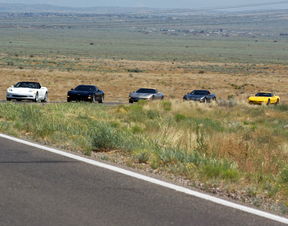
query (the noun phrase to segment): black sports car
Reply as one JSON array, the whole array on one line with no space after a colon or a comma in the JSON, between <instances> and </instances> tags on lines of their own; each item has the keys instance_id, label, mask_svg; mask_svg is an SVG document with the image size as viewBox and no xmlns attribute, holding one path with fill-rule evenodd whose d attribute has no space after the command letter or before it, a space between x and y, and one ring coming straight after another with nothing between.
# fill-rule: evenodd
<instances>
[{"instance_id":1,"label":"black sports car","mask_svg":"<svg viewBox=\"0 0 288 226\"><path fill-rule=\"evenodd\" d=\"M94 102L98 101L98 103L103 103L104 97L104 92L93 85L80 85L75 88L68 91L67 96L67 102L76 101L87 101Z\"/></svg>"},{"instance_id":2,"label":"black sports car","mask_svg":"<svg viewBox=\"0 0 288 226\"><path fill-rule=\"evenodd\" d=\"M202 102L210 102L211 100L216 101L216 96L215 94L211 94L208 90L194 90L190 93L186 93L188 94L184 95L183 99L186 100L190 100Z\"/></svg>"}]
</instances>

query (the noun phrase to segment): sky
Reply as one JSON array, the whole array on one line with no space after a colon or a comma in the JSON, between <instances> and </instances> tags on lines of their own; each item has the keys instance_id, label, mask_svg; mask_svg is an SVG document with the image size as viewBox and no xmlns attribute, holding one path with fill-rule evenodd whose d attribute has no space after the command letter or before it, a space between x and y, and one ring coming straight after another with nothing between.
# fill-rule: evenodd
<instances>
[{"instance_id":1,"label":"sky","mask_svg":"<svg viewBox=\"0 0 288 226\"><path fill-rule=\"evenodd\" d=\"M188 8L192 9L215 8L223 8L235 6L256 5L251 8L280 8L284 6L288 7L288 0L240 0L233 0L235 1L227 0L207 0L203 1L195 0L79 0L17 0L0 0L1 3L14 3L37 4L48 4L60 6L81 7L96 7L100 6L123 7L140 7L163 8Z\"/></svg>"}]
</instances>

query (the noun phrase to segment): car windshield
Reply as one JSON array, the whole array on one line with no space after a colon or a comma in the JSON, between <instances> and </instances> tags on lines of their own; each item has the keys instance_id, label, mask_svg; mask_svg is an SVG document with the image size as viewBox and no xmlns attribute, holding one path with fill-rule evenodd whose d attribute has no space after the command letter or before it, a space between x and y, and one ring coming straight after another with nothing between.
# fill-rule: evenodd
<instances>
[{"instance_id":1,"label":"car windshield","mask_svg":"<svg viewBox=\"0 0 288 226\"><path fill-rule=\"evenodd\" d=\"M254 96L263 97L271 97L274 95L271 93L258 93Z\"/></svg>"},{"instance_id":2,"label":"car windshield","mask_svg":"<svg viewBox=\"0 0 288 226\"><path fill-rule=\"evenodd\" d=\"M20 82L18 83L13 87L18 88L27 88L36 89L40 89L41 87L39 83L33 82Z\"/></svg>"},{"instance_id":3,"label":"car windshield","mask_svg":"<svg viewBox=\"0 0 288 226\"><path fill-rule=\"evenodd\" d=\"M149 93L154 94L158 92L154 89L148 89L142 88L140 89L139 89L135 92L138 93Z\"/></svg>"},{"instance_id":4,"label":"car windshield","mask_svg":"<svg viewBox=\"0 0 288 226\"><path fill-rule=\"evenodd\" d=\"M209 91L205 90L195 90L191 92L191 94L196 95L208 95L211 93Z\"/></svg>"},{"instance_id":5,"label":"car windshield","mask_svg":"<svg viewBox=\"0 0 288 226\"><path fill-rule=\"evenodd\" d=\"M96 89L96 87L95 86L81 85L79 86L78 86L74 89L77 91L95 91Z\"/></svg>"}]
</instances>

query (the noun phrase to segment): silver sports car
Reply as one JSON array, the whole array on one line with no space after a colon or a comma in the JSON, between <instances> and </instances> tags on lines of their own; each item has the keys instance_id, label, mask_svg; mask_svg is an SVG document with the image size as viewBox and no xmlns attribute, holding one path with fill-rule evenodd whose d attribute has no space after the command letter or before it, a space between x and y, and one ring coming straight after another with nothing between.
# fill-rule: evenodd
<instances>
[{"instance_id":1,"label":"silver sports car","mask_svg":"<svg viewBox=\"0 0 288 226\"><path fill-rule=\"evenodd\" d=\"M164 94L155 89L145 88L141 88L129 94L129 103L138 102L136 101L143 100L149 100L164 99Z\"/></svg>"}]
</instances>

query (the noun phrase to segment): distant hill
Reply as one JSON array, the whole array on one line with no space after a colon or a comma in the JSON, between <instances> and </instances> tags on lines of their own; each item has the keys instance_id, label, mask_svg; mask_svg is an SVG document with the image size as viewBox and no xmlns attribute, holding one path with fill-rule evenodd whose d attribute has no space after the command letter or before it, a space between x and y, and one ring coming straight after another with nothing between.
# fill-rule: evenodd
<instances>
[{"instance_id":1,"label":"distant hill","mask_svg":"<svg viewBox=\"0 0 288 226\"><path fill-rule=\"evenodd\" d=\"M0 4L0 12L46 12L48 11L53 12L70 10L72 9L65 7L61 7L49 5L43 4L36 5L20 4L1 3Z\"/></svg>"},{"instance_id":2,"label":"distant hill","mask_svg":"<svg viewBox=\"0 0 288 226\"><path fill-rule=\"evenodd\" d=\"M0 3L0 12L4 12L25 13L36 13L49 12L58 13L56 12L63 13L94 13L105 14L126 13L124 14L131 13L151 13L159 10L155 9L143 8L138 8L106 7L97 7L83 8L65 7L46 4L16 4L4 3ZM167 11L165 10L160 10L163 11Z\"/></svg>"},{"instance_id":3,"label":"distant hill","mask_svg":"<svg viewBox=\"0 0 288 226\"><path fill-rule=\"evenodd\" d=\"M132 14L141 16L142 15L168 15L172 16L177 15L187 16L191 15L204 14L242 14L251 13L255 14L271 12L275 13L280 12L287 12L287 9L279 10L252 10L234 11L222 9L166 9L144 8L138 8L116 7L89 7L85 8L65 7L46 4L22 4L4 3L0 3L0 13L63 13L96 14Z\"/></svg>"}]
</instances>

